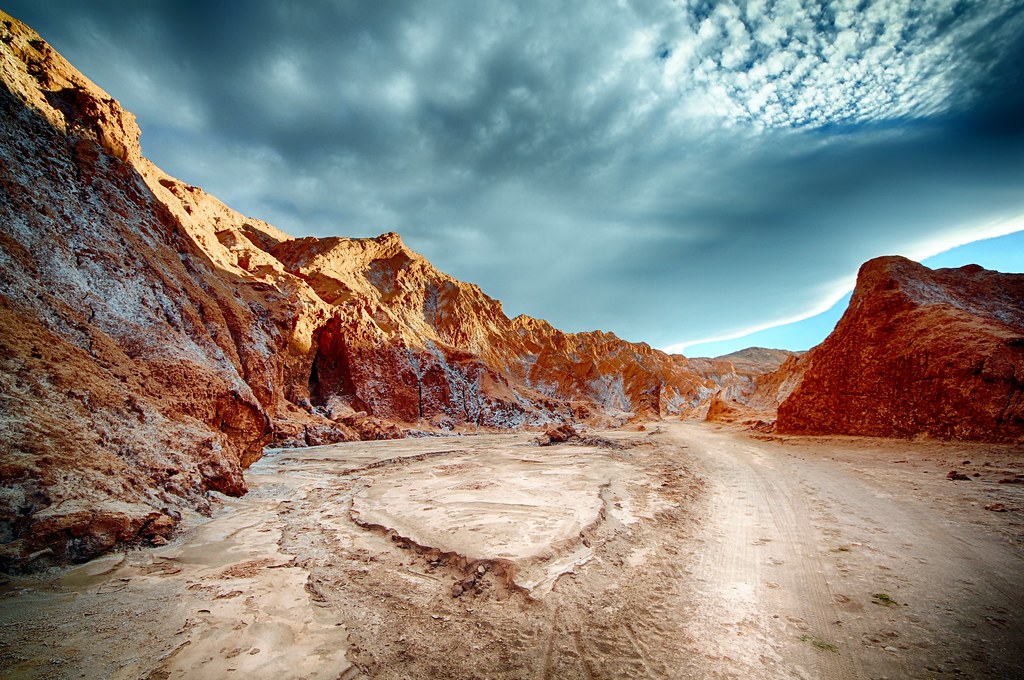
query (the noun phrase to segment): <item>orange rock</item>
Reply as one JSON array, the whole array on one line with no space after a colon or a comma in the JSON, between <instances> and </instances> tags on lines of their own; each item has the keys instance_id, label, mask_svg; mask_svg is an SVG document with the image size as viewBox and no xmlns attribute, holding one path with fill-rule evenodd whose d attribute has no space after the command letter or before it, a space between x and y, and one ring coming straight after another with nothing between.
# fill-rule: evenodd
<instances>
[{"instance_id":1,"label":"orange rock","mask_svg":"<svg viewBox=\"0 0 1024 680\"><path fill-rule=\"evenodd\" d=\"M542 444L548 444L563 443L575 439L579 439L579 434L574 427L568 424L563 424L556 427L548 429L545 433L544 437L546 441L542 440Z\"/></svg>"},{"instance_id":2,"label":"orange rock","mask_svg":"<svg viewBox=\"0 0 1024 680\"><path fill-rule=\"evenodd\" d=\"M760 428L767 422L773 422L778 405L800 380L796 368L800 363L802 354L784 350L753 347L715 358L690 358L689 364L698 374L713 384L715 388L707 390L701 402L684 414L685 418L719 422L756 424Z\"/></svg>"},{"instance_id":3,"label":"orange rock","mask_svg":"<svg viewBox=\"0 0 1024 680\"><path fill-rule=\"evenodd\" d=\"M764 412L776 412L780 404L788 398L800 383L808 365L807 352L794 353L789 357L774 371L760 375L755 378L755 388L753 393L743 400L752 409Z\"/></svg>"},{"instance_id":4,"label":"orange rock","mask_svg":"<svg viewBox=\"0 0 1024 680\"><path fill-rule=\"evenodd\" d=\"M736 422L742 418L747 414L747 410L738 401L730 399L724 399L717 395L711 398L705 420L712 422L721 422L732 423Z\"/></svg>"}]
</instances>

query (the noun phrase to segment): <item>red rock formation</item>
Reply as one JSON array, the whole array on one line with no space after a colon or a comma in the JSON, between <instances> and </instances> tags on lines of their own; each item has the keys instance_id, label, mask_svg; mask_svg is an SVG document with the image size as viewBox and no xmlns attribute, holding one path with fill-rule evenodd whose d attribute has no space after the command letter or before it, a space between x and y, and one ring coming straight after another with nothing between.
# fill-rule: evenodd
<instances>
[{"instance_id":1,"label":"red rock formation","mask_svg":"<svg viewBox=\"0 0 1024 680\"><path fill-rule=\"evenodd\" d=\"M0 421L0 567L32 568L88 558L121 543L166 536L183 512L209 509L210 492L245 493L243 471L271 441L304 444L402 435L395 422L418 428L541 426L575 420L609 424L690 409L712 384L689 369L687 361L601 332L566 334L537 319L505 317L500 304L475 287L440 273L391 233L375 239L295 239L267 224L238 214L204 192L168 176L141 155L135 121L116 101L79 73L30 29L0 12L0 304L0 387L4 398Z\"/></svg>"},{"instance_id":2,"label":"red rock formation","mask_svg":"<svg viewBox=\"0 0 1024 680\"><path fill-rule=\"evenodd\" d=\"M779 432L868 435L886 437L908 437L924 434L941 438L1010 441L1024 437L1024 275L992 272L975 265L960 268L932 270L901 257L882 257L862 266L850 305L833 333L806 357L807 367L801 383L779 407L777 426Z\"/></svg>"},{"instance_id":3,"label":"red rock formation","mask_svg":"<svg viewBox=\"0 0 1024 680\"><path fill-rule=\"evenodd\" d=\"M451 427L460 423L499 428L538 426L555 421L587 419L616 423L637 415L658 416L690 405L705 382L688 370L685 357L665 355L642 344L627 343L606 332L564 334L543 321L527 317L507 318L499 302L484 294L477 286L460 282L436 270L429 262L409 249L395 233L372 239L299 239L279 243L269 251L289 273L306 282L330 310L331 318L314 332L309 374L307 399L316 407L326 408L333 402L409 425ZM285 381L300 392L304 376L296 374Z\"/></svg>"}]
</instances>

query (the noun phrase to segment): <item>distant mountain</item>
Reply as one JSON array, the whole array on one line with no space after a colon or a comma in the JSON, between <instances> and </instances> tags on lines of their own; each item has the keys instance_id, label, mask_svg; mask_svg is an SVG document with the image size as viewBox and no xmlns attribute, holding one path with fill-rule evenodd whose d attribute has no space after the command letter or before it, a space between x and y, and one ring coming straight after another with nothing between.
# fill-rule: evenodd
<instances>
[{"instance_id":1,"label":"distant mountain","mask_svg":"<svg viewBox=\"0 0 1024 680\"><path fill-rule=\"evenodd\" d=\"M787 362L794 361L804 353L778 349L752 347L714 358L700 357L690 359L690 367L702 377L715 384L716 388L708 391L702 400L688 413L688 417L723 422L749 421L750 423L774 420L774 411L778 404L777 394L769 395L762 386L765 376L772 374Z\"/></svg>"},{"instance_id":2,"label":"distant mountain","mask_svg":"<svg viewBox=\"0 0 1024 680\"><path fill-rule=\"evenodd\" d=\"M727 360L738 366L744 366L756 371L773 370L795 354L802 354L802 352L793 352L789 350L758 347L750 347L717 357L718 360Z\"/></svg>"}]
</instances>

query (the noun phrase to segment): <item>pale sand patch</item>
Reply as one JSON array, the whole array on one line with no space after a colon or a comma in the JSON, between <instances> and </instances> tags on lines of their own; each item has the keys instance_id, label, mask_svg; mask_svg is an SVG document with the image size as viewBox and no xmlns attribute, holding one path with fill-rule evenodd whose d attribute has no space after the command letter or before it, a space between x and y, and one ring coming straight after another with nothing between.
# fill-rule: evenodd
<instances>
[{"instance_id":1,"label":"pale sand patch","mask_svg":"<svg viewBox=\"0 0 1024 680\"><path fill-rule=\"evenodd\" d=\"M516 586L538 597L548 592L558 577L589 560L592 554L583 533L601 521L608 510L603 490L628 474L626 464L609 459L593 447L566 446L538 451L495 450L485 458L475 455L419 461L374 477L372 484L354 496L351 511L354 521L393 532L416 545L458 555L469 563L497 561L512 566L509 575Z\"/></svg>"},{"instance_id":2,"label":"pale sand patch","mask_svg":"<svg viewBox=\"0 0 1024 680\"><path fill-rule=\"evenodd\" d=\"M1024 455L1020 447L834 438L764 438L728 428L665 422L656 433L605 433L628 447L620 450L570 446L537 448L527 434L363 443L273 453L247 472L252 491L244 499L224 499L216 514L164 548L114 555L63 573L13 579L0 586L0 676L9 678L325 677L424 678L741 678L1018 677L1024 623L1023 485ZM395 527L470 555L507 554L533 593L509 587L491 563L476 564L453 551L449 559L402 538ZM381 512L391 529L369 529L352 522L352 507ZM972 481L946 479L954 467ZM458 597L455 586L473 581ZM997 502L1005 512L985 510Z\"/></svg>"}]
</instances>

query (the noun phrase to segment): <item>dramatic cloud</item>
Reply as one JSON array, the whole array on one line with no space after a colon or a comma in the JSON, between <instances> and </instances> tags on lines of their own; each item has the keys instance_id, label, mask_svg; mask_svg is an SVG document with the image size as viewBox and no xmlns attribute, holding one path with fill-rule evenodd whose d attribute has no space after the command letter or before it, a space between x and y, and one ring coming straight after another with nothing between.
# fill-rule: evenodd
<instances>
[{"instance_id":1,"label":"dramatic cloud","mask_svg":"<svg viewBox=\"0 0 1024 680\"><path fill-rule=\"evenodd\" d=\"M17 2L9 7L140 118L145 152L169 172L204 187L236 208L298 235L373 235L393 229L441 268L504 300L508 313L530 313L570 330L600 328L660 346L733 333L816 311L846 291L861 261L887 252L924 256L944 247L1017 228L1024 213L1024 11L1017 0L901 0L620 2L616 7L542 2L383 3Z\"/></svg>"}]
</instances>

